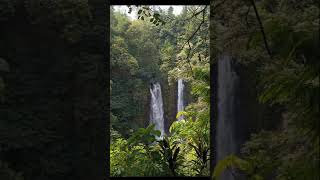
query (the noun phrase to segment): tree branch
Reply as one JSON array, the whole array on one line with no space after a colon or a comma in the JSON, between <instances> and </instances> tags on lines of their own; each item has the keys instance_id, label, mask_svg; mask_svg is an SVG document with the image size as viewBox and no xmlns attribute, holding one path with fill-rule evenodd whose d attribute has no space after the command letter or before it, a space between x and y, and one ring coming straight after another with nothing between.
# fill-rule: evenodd
<instances>
[{"instance_id":1,"label":"tree branch","mask_svg":"<svg viewBox=\"0 0 320 180\"><path fill-rule=\"evenodd\" d=\"M257 8L255 3L254 0L250 0L251 3L254 9L255 14L257 19L259 23L260 30L262 34L265 46L266 49L270 57L271 59L272 57L272 55L270 50L268 44L266 37L266 36L263 25L262 24Z\"/></svg>"},{"instance_id":2,"label":"tree branch","mask_svg":"<svg viewBox=\"0 0 320 180\"><path fill-rule=\"evenodd\" d=\"M206 7L201 10L197 12L192 14L192 16L186 19L185 19L181 21L186 21L192 19L192 18L197 16L201 13L206 9ZM197 7L196 12L198 9Z\"/></svg>"},{"instance_id":3,"label":"tree branch","mask_svg":"<svg viewBox=\"0 0 320 180\"><path fill-rule=\"evenodd\" d=\"M245 18L248 29L249 27L250 26L248 21L248 17L251 7L252 6L249 6L247 11L246 14Z\"/></svg>"},{"instance_id":4,"label":"tree branch","mask_svg":"<svg viewBox=\"0 0 320 180\"><path fill-rule=\"evenodd\" d=\"M202 11L202 19L200 23L197 28L187 40L182 46L180 50L178 51L180 51L184 48L186 44L188 44L189 50L187 56L187 58L186 58L188 62L190 70L192 74L192 77L195 78L194 74L190 60L190 56L192 49L190 43L190 42L198 31L199 31L202 25L204 24L205 20L205 13L207 8L207 4L202 10L198 12L196 16L199 15Z\"/></svg>"},{"instance_id":5,"label":"tree branch","mask_svg":"<svg viewBox=\"0 0 320 180\"><path fill-rule=\"evenodd\" d=\"M189 40L188 42L189 50L187 56L187 58L186 58L188 62L191 73L193 78L195 78L191 63L189 57L191 52L191 48Z\"/></svg>"},{"instance_id":6,"label":"tree branch","mask_svg":"<svg viewBox=\"0 0 320 180\"><path fill-rule=\"evenodd\" d=\"M226 0L224 0L218 3L214 6L213 7L212 11L215 12L214 10L218 8L220 6L224 4ZM214 14L215 14L215 13L214 12ZM212 15L213 15L213 14L212 13Z\"/></svg>"},{"instance_id":7,"label":"tree branch","mask_svg":"<svg viewBox=\"0 0 320 180\"><path fill-rule=\"evenodd\" d=\"M204 23L205 11L207 7L207 6L206 4L205 8L200 11L201 12L203 13L203 17L202 20L195 31L193 33L183 45L182 48L183 50L183 48L195 35L200 29L203 23Z\"/></svg>"}]
</instances>

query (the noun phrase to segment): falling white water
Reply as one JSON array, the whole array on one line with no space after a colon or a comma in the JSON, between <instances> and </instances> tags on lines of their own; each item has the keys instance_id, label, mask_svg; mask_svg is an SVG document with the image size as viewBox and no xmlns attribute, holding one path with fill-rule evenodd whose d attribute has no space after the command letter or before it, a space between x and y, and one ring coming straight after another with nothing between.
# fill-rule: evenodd
<instances>
[{"instance_id":1,"label":"falling white water","mask_svg":"<svg viewBox=\"0 0 320 180\"><path fill-rule=\"evenodd\" d=\"M236 73L233 68L232 60L230 56L221 56L218 61L218 110L217 133L217 147L216 145L217 151L217 159L218 161L222 159L231 154L236 154L236 146L235 131L234 127L235 123L235 98L236 84L238 81L238 77ZM219 179L222 180L234 180L234 178L229 171L225 171Z\"/></svg>"},{"instance_id":2,"label":"falling white water","mask_svg":"<svg viewBox=\"0 0 320 180\"><path fill-rule=\"evenodd\" d=\"M179 112L184 110L184 86L183 81L182 79L178 79L178 95L177 106L177 110L178 114ZM184 118L185 117L181 116L177 119L180 120Z\"/></svg>"},{"instance_id":3,"label":"falling white water","mask_svg":"<svg viewBox=\"0 0 320 180\"><path fill-rule=\"evenodd\" d=\"M164 129L164 117L163 106L163 102L161 90L161 87L159 83L153 83L150 89L151 96L150 113L150 124L155 124L155 129L161 131L161 137L165 134Z\"/></svg>"}]
</instances>

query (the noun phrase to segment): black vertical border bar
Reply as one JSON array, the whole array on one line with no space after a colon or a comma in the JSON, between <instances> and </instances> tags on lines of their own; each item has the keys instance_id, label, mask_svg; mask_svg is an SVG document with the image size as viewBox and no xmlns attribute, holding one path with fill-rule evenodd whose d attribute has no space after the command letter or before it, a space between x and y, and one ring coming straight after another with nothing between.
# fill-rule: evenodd
<instances>
[{"instance_id":1,"label":"black vertical border bar","mask_svg":"<svg viewBox=\"0 0 320 180\"><path fill-rule=\"evenodd\" d=\"M213 24L214 20L214 1L210 1L210 20L209 24L210 42L209 41L210 47L210 107L210 138L210 170L210 177L212 178L213 173L217 158L216 157L216 144L217 146L216 137L217 126L218 114L218 64L216 58L215 60L214 41L215 41L214 34L214 28Z\"/></svg>"},{"instance_id":2,"label":"black vertical border bar","mask_svg":"<svg viewBox=\"0 0 320 180\"><path fill-rule=\"evenodd\" d=\"M106 139L106 143L107 141L105 156L106 154L106 175L107 179L110 179L110 7L111 9L110 1L107 0L106 3L106 15L106 23L107 27L105 27L106 29L106 35L107 43L105 43L106 45L106 50L107 58L106 56L107 62L106 61L107 69L107 88L106 86L107 93L106 91L107 98L106 111L107 123L105 127L107 128Z\"/></svg>"},{"instance_id":3,"label":"black vertical border bar","mask_svg":"<svg viewBox=\"0 0 320 180\"><path fill-rule=\"evenodd\" d=\"M109 109L110 105L110 74L109 70L110 64L110 47L109 49L110 42L109 38L110 14L110 2L107 0L87 0L91 8L91 11L94 23L93 22L94 26L92 27L93 31L97 31L97 37L96 42L98 43L97 48L101 54L103 59L101 59L102 66L101 70L104 71L100 73L103 77L99 77L100 82L98 83L102 83L101 102L99 104L103 105L101 115L101 122L99 122L99 126L102 126L97 129L101 135L99 137L99 142L103 143L98 147L101 147L101 154L97 155L101 160L97 160L101 166L98 171L97 177L102 180L103 179L109 179L109 169L110 155L109 151L110 143L109 138L110 140L110 113Z\"/></svg>"},{"instance_id":4,"label":"black vertical border bar","mask_svg":"<svg viewBox=\"0 0 320 180\"><path fill-rule=\"evenodd\" d=\"M110 114L109 110L110 104L110 75L109 71L110 63L110 51L109 47L110 43L109 37L110 15L110 2L107 0L88 0L88 4L90 5L93 24L92 31L96 31L97 36L96 43L97 43L95 51L101 52L102 59L101 60L102 67L101 68L101 73L102 77L99 77L99 81L102 85L101 94L101 98L99 104L103 105L101 115L101 121L99 121L99 127L97 127L97 131L99 131L99 137L98 141L102 143L99 146L101 149L97 155L99 158L98 162L100 166L96 176L102 180L109 179L109 165L110 155L109 151L110 143L109 141L110 137L110 120L109 116Z\"/></svg>"},{"instance_id":5,"label":"black vertical border bar","mask_svg":"<svg viewBox=\"0 0 320 180\"><path fill-rule=\"evenodd\" d=\"M90 51L98 52L96 53L102 56L99 56L99 64L103 67L99 68L99 72L98 83L100 85L98 90L99 94L96 96L99 96L98 105L102 105L102 108L96 107L90 107L90 109L95 108L102 109L101 114L97 117L101 118L98 122L96 129L97 133L95 143L97 148L99 148L94 155L96 161L98 166L97 171L96 169L91 177L95 177L100 180L108 179L109 175L109 149L110 145L109 141L110 137L109 126L110 122L109 113L109 102L110 94L109 96L110 80L109 67L110 53L109 46L110 42L109 37L109 28L110 4L108 0L88 0L88 3L92 17L91 19L92 23L92 32L88 32L90 33L94 41L90 46Z\"/></svg>"}]
</instances>

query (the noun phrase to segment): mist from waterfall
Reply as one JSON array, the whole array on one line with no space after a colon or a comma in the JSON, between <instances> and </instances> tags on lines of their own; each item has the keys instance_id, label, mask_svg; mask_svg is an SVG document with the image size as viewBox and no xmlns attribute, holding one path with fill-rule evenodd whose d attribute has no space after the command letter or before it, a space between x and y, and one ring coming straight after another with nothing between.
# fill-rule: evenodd
<instances>
[{"instance_id":1,"label":"mist from waterfall","mask_svg":"<svg viewBox=\"0 0 320 180\"><path fill-rule=\"evenodd\" d=\"M177 106L177 110L178 114L179 112L184 110L184 86L183 81L182 79L178 79L178 95ZM177 119L180 120L184 118L185 117L181 116Z\"/></svg>"},{"instance_id":2,"label":"mist from waterfall","mask_svg":"<svg viewBox=\"0 0 320 180\"><path fill-rule=\"evenodd\" d=\"M158 83L153 83L150 88L151 97L150 110L150 124L155 124L155 129L161 131L161 137L165 134L164 127L164 119L163 102L161 90L161 87L159 83L157 82Z\"/></svg>"},{"instance_id":3,"label":"mist from waterfall","mask_svg":"<svg viewBox=\"0 0 320 180\"><path fill-rule=\"evenodd\" d=\"M235 96L236 84L239 78L234 70L233 66L233 62L230 56L225 56L220 57L218 61L218 113L217 130L217 134L216 138L217 142L216 148L217 156L218 161L222 159L231 154L236 154L236 142L234 130L235 126ZM231 171L225 171L219 179L222 180L234 180L234 178L230 172Z\"/></svg>"}]
</instances>

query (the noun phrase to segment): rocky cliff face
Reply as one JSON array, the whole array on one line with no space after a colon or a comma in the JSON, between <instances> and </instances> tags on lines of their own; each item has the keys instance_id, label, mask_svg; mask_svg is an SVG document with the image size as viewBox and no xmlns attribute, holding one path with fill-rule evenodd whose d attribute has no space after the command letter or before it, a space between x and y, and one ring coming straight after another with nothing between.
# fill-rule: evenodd
<instances>
[{"instance_id":1,"label":"rocky cliff face","mask_svg":"<svg viewBox=\"0 0 320 180\"><path fill-rule=\"evenodd\" d=\"M239 136L241 138L241 142L243 142L249 138L250 134L260 131L261 129L268 130L274 129L278 127L281 123L281 116L282 110L278 107L273 107L262 104L258 102L257 85L257 80L256 71L258 67L258 64L253 64L243 65L237 62L235 69L240 78L240 82L237 90L236 95L238 99L236 107L236 113L239 119L238 123L236 125Z\"/></svg>"},{"instance_id":2,"label":"rocky cliff face","mask_svg":"<svg viewBox=\"0 0 320 180\"><path fill-rule=\"evenodd\" d=\"M176 117L177 113L177 105L178 87L177 83L173 83L170 85L166 82L164 82L164 94L163 92L164 102L165 119L166 123L165 126L167 130L167 133L169 133L169 129L171 125L174 121L177 121ZM192 95L191 94L191 88L189 83L185 82L184 83L185 86L184 91L184 101L185 107L196 100L194 96Z\"/></svg>"},{"instance_id":3,"label":"rocky cliff face","mask_svg":"<svg viewBox=\"0 0 320 180\"><path fill-rule=\"evenodd\" d=\"M249 139L251 134L262 130L262 129L266 130L275 129L281 125L281 109L267 106L258 102L256 71L258 67L258 64L252 64L244 65L239 63L236 59L226 58L219 60L218 69L218 87L219 91L218 92L214 88L213 92L217 92L217 99L218 106L217 115L217 129L214 135L216 140L216 155L218 158L216 161L224 159L227 155L234 154L239 155L243 144ZM222 179L233 179L231 175L226 173ZM227 61L231 62L228 66L227 63L222 63L222 61Z\"/></svg>"},{"instance_id":4,"label":"rocky cliff face","mask_svg":"<svg viewBox=\"0 0 320 180\"><path fill-rule=\"evenodd\" d=\"M177 92L177 85L175 84L169 85L169 83L165 80L161 80L160 82L162 90L163 103L165 124L165 129L166 133L169 133L169 128L172 123L172 122L176 120L176 116ZM149 89L150 88L149 86L145 86L145 94L144 98L141 98L141 104L144 104L141 116L137 117L135 120L138 125L139 123L139 127L146 127L149 125L150 113L150 105L151 97Z\"/></svg>"},{"instance_id":5,"label":"rocky cliff face","mask_svg":"<svg viewBox=\"0 0 320 180\"><path fill-rule=\"evenodd\" d=\"M164 81L163 82L163 96L164 104L165 122L165 128L167 133L169 133L169 129L172 122L176 121L177 105L177 83L172 83L170 86L167 80L166 80Z\"/></svg>"}]
</instances>

